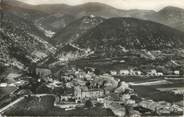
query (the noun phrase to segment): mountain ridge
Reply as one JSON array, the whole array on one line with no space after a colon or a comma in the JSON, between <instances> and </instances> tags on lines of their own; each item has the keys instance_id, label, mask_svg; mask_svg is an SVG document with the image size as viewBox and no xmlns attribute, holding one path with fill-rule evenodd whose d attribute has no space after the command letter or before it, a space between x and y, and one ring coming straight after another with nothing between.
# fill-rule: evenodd
<instances>
[{"instance_id":1,"label":"mountain ridge","mask_svg":"<svg viewBox=\"0 0 184 117\"><path fill-rule=\"evenodd\" d=\"M91 29L77 40L73 43L75 44L82 48L89 48L93 50L99 51L103 50L104 51L110 51L110 49L115 49L119 45L126 48L131 49L139 49L156 50L170 48L183 48L184 42L184 33L175 29L171 28L168 27L168 26L157 23L151 21L141 20L133 18L110 18L112 19L108 19L102 23L95 27Z\"/></svg>"},{"instance_id":2,"label":"mountain ridge","mask_svg":"<svg viewBox=\"0 0 184 117\"><path fill-rule=\"evenodd\" d=\"M91 2L93 3L86 3L78 5L73 6L64 4L55 4L35 5L31 5L27 7L27 5L25 5L30 11L30 9L34 10L39 11L42 13L46 13L46 15L44 15L44 20L41 20L40 24L43 25L45 29L50 30L54 32L57 32L63 28L64 28L69 24L78 19L79 19L84 16L88 16L92 14L96 16L105 17L103 18L122 17L131 17L145 20L149 20L163 24L167 25L171 27L179 30L184 31L184 18L183 12L184 14L184 9L172 6L165 7L158 11L149 10L135 9L125 10L121 9L117 9L109 5L108 5L101 3L95 2ZM25 3L21 3L24 5L14 5L17 6L22 7L26 9L24 6ZM171 15L172 17L169 16Z\"/></svg>"},{"instance_id":3,"label":"mountain ridge","mask_svg":"<svg viewBox=\"0 0 184 117\"><path fill-rule=\"evenodd\" d=\"M71 41L73 41L78 38L83 34L85 33L92 28L103 22L105 19L101 17L97 17L92 15L90 16L85 16L71 23L66 27L64 28L54 36L53 41L55 43L63 43L61 44L67 43Z\"/></svg>"}]
</instances>

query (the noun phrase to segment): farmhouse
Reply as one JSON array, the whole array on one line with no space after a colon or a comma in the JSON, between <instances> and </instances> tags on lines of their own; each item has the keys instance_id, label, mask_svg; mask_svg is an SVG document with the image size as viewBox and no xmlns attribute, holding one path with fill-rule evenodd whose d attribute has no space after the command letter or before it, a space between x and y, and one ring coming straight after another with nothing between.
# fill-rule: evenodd
<instances>
[{"instance_id":1,"label":"farmhouse","mask_svg":"<svg viewBox=\"0 0 184 117\"><path fill-rule=\"evenodd\" d=\"M42 77L46 77L50 75L51 75L51 70L47 68L41 67L37 67L36 70L36 74Z\"/></svg>"}]
</instances>

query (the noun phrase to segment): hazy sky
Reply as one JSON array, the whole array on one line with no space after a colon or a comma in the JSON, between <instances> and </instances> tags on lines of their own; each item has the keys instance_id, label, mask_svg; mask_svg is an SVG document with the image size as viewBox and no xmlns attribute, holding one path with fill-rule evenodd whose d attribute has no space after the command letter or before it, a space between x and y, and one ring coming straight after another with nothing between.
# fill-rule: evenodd
<instances>
[{"instance_id":1,"label":"hazy sky","mask_svg":"<svg viewBox=\"0 0 184 117\"><path fill-rule=\"evenodd\" d=\"M85 3L90 2L99 2L107 4L120 9L147 9L158 10L164 7L169 6L176 6L182 8L184 8L184 0L18 0L20 1L35 5L40 4L54 4L58 3L63 4L61 3L72 5L76 5Z\"/></svg>"}]
</instances>

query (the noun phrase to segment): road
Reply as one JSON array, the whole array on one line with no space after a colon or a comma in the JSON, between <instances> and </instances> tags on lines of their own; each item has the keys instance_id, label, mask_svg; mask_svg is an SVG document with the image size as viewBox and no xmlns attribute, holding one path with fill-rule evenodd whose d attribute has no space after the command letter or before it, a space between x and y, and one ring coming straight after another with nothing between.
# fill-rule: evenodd
<instances>
[{"instance_id":1,"label":"road","mask_svg":"<svg viewBox=\"0 0 184 117\"><path fill-rule=\"evenodd\" d=\"M9 108L13 107L14 105L18 103L24 99L24 97L21 97L19 98L8 105L4 107L1 109L0 110L0 115L4 113L4 111L8 109Z\"/></svg>"},{"instance_id":2,"label":"road","mask_svg":"<svg viewBox=\"0 0 184 117\"><path fill-rule=\"evenodd\" d=\"M23 96L19 98L6 106L0 109L0 117L1 117L1 116L4 112L5 111L10 108L14 106L16 104L20 102L24 99L25 99L25 96ZM44 96L50 96L48 95L54 96L56 95L48 94L41 94L33 95L35 94L29 96L41 97Z\"/></svg>"}]
</instances>

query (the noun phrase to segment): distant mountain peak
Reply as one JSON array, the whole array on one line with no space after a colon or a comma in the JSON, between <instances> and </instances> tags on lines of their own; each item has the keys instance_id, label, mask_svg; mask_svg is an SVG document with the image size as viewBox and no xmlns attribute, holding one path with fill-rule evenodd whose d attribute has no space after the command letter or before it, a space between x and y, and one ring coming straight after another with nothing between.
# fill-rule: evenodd
<instances>
[{"instance_id":1,"label":"distant mountain peak","mask_svg":"<svg viewBox=\"0 0 184 117\"><path fill-rule=\"evenodd\" d=\"M177 7L172 6L168 6L164 8L159 11L159 12L168 11L168 12L171 11L178 12L183 11L184 13L184 9Z\"/></svg>"},{"instance_id":2,"label":"distant mountain peak","mask_svg":"<svg viewBox=\"0 0 184 117\"><path fill-rule=\"evenodd\" d=\"M113 8L112 6L102 3L96 2L89 2L87 3L86 3L79 5L76 6L85 6L88 7L86 6L91 7L108 7L106 6Z\"/></svg>"}]
</instances>

